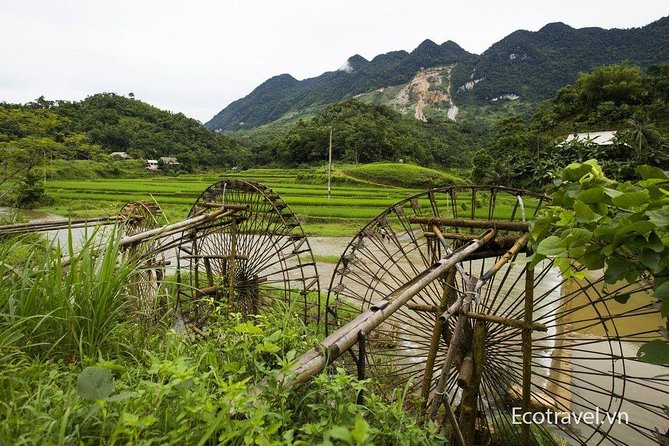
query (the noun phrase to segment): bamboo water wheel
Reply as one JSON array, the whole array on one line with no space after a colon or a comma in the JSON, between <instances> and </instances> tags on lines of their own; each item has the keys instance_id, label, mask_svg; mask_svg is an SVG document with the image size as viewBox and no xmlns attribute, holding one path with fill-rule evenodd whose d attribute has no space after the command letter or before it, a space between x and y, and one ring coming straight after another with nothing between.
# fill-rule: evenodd
<instances>
[{"instance_id":1,"label":"bamboo water wheel","mask_svg":"<svg viewBox=\"0 0 669 446\"><path fill-rule=\"evenodd\" d=\"M178 250L179 313L182 323L205 324L213 305L223 305L227 312L242 313L245 317L277 310L282 306L287 306L307 323L318 323L320 318L320 295L319 280L311 248L298 219L278 194L260 183L240 180L226 180L214 184L204 191L192 207L189 218L217 209L228 209L233 213L225 218L182 234Z\"/></svg>"},{"instance_id":2,"label":"bamboo water wheel","mask_svg":"<svg viewBox=\"0 0 669 446\"><path fill-rule=\"evenodd\" d=\"M129 286L130 294L134 301L135 310L148 318L157 318L164 314L166 303L160 299L159 292L165 276L165 270L167 263L164 250L160 249L160 240L154 236L141 242L132 244L125 249L123 253L124 257L131 258L138 262L137 273L133 274L132 281ZM153 201L134 201L124 204L119 213L119 218L122 223L120 228L124 236L131 236L164 226L167 222L159 205Z\"/></svg>"},{"instance_id":3,"label":"bamboo water wheel","mask_svg":"<svg viewBox=\"0 0 669 446\"><path fill-rule=\"evenodd\" d=\"M351 241L336 267L328 291L325 321L329 336L319 348L338 353L349 326L356 331L357 343L349 342L350 363L361 377L373 377L378 389L390 395L393 390L409 386L408 403L420 401L422 410L443 425L453 444L614 444L657 445L669 426L669 377L667 368L638 362L636 353L640 343L662 337L664 321L650 295L652 283L644 277L636 283L605 284L602 272L583 272L581 279L563 278L551 260L529 269L526 262L528 221L548 202L546 197L519 190L496 187L456 186L430 190L399 202L368 223ZM425 279L424 270L441 268L454 251L474 241L481 246L413 295L416 279ZM414 296L370 330L358 320L370 320L392 306L394 296ZM541 424L516 423L515 414L534 416ZM595 415L597 423L588 423L576 417ZM305 354L305 364L319 354L315 351ZM545 422L553 412L555 423Z\"/></svg>"}]
</instances>

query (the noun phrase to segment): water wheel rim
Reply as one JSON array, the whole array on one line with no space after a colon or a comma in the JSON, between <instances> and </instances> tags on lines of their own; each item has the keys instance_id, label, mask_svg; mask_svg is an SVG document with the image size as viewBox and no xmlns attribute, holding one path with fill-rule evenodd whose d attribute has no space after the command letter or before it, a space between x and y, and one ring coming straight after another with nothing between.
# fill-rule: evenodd
<instances>
[{"instance_id":1,"label":"water wheel rim","mask_svg":"<svg viewBox=\"0 0 669 446\"><path fill-rule=\"evenodd\" d=\"M309 242L298 219L290 208L276 192L261 183L241 180L223 180L208 187L196 200L189 213L189 218L225 206L237 208L234 216L184 234L178 251L180 259L179 264L189 271L189 292L181 293L183 300L197 300L196 291L218 287L216 291L220 297L233 282L234 297L228 310L248 316L269 311L277 301L297 308L304 321L319 323L320 315L320 281Z\"/></svg>"},{"instance_id":2,"label":"water wheel rim","mask_svg":"<svg viewBox=\"0 0 669 446\"><path fill-rule=\"evenodd\" d=\"M558 408L588 412L615 413L629 407L652 411L658 418L666 418L659 403L648 404L635 401L630 389L638 384L638 378L629 376L629 365L637 359L629 354L626 342L647 338L646 332L625 333L620 331L613 317L621 310L614 308L615 295L631 290L640 293L650 289L646 284L603 295L598 288L602 282L599 278L562 294L567 282L555 277L553 263L547 262L536 269L536 284L545 288L535 299L535 320L548 326L549 332L544 335L534 333L532 344L532 396L539 401L549 393L553 401L562 402L564 386L573 390L568 404L557 404ZM328 333L368 308L385 294L439 257L430 255L427 242L416 246L414 241L426 234L425 227L410 223L408 215L480 219L501 219L494 203L508 204L504 221L522 221L521 200L528 220L549 200L544 196L510 188L454 186L436 189L412 196L390 207L366 225L349 243L332 276L326 300L326 329ZM415 353L426 348L425 336L430 336L435 314L424 312L417 316L415 311L404 308L377 330L377 350L373 342L368 342L366 367L370 375L382 380L386 374L393 386L414 377L417 388L425 371L419 372L427 355ZM522 383L516 372L503 372L503 367L517 368L521 352L519 334L496 327L486 344L487 358L483 384L485 395L479 402L481 412L488 414L489 431L509 430L514 438L520 435L507 421L498 419L495 411L504 414L501 401L508 398L504 382ZM482 313L491 312L514 319L522 318L522 293L514 292L518 287L512 283L524 274L522 267L511 266L497 274L501 279L489 283L474 311ZM558 427L559 434L579 443L598 444L619 436L620 429L607 425L584 429L579 433ZM567 323L558 319L560 308L577 315L593 307L599 313L576 321L580 331L563 329ZM552 352L559 351L557 341L570 343L569 352L577 358L561 359L554 354L549 364L540 344L553 343ZM441 279L413 301L426 306L438 304L439 291L445 284ZM655 436L650 426L630 423L628 433L649 439ZM487 260L466 261L470 274L479 275ZM629 315L644 316L652 312L645 303L626 310ZM457 402L455 371L451 370L448 389L451 400ZM408 345L412 347L383 354L378 345ZM553 429L542 426L534 429L535 434L553 438ZM443 361L445 341L432 372L438 377L439 362ZM651 384L667 395L666 383L656 380ZM585 338L567 339L587 329L592 333ZM564 382L566 364L572 368L568 386ZM451 228L456 233L473 233L473 229ZM563 302L575 304L577 309L566 310ZM483 197L488 201L475 210L477 201ZM461 291L464 285L461 281L457 286ZM549 388L540 391L541 383ZM438 244L434 248L438 255Z\"/></svg>"}]
</instances>

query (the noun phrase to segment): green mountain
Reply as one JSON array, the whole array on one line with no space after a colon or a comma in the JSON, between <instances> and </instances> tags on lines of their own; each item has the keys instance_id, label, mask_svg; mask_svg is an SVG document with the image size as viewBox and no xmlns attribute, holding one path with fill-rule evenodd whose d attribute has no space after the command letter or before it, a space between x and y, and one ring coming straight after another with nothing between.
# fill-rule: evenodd
<instances>
[{"instance_id":1,"label":"green mountain","mask_svg":"<svg viewBox=\"0 0 669 446\"><path fill-rule=\"evenodd\" d=\"M481 55L470 54L451 40L439 45L427 39L411 52L399 51L382 54L369 61L358 55L353 55L341 69L300 81L287 74L276 76L263 83L247 96L230 104L204 125L216 131L232 131L252 128L301 113L305 110L358 96L364 101L376 104L384 104L422 120L435 116L455 118L461 111L467 117L467 110L517 101L534 104L553 96L558 89L574 81L578 73L600 65L627 61L643 68L669 60L669 16L645 26L628 30L592 28L575 29L561 23L548 24L536 32L516 31L493 45Z\"/></svg>"},{"instance_id":2,"label":"green mountain","mask_svg":"<svg viewBox=\"0 0 669 446\"><path fill-rule=\"evenodd\" d=\"M182 114L161 110L142 101L110 93L101 93L89 97L82 101L50 101L40 98L34 102L23 105L0 103L0 149L16 147L43 154L52 158L75 159L105 159L111 152L127 152L135 158L177 157L182 164L191 166L236 165L243 162L242 158L248 154L248 150L223 135L210 131L197 121Z\"/></svg>"},{"instance_id":3,"label":"green mountain","mask_svg":"<svg viewBox=\"0 0 669 446\"><path fill-rule=\"evenodd\" d=\"M357 54L349 58L344 66L337 71L327 72L317 77L299 81L288 74L284 74L271 78L259 86L249 95L232 103L204 125L214 130L238 130L242 128L251 128L271 122L292 111L298 111L311 106L336 102L346 98L390 85L399 85L409 82L421 68L445 65L474 60L476 56L466 51L453 42L447 42L439 45L427 39L410 53L403 51L396 51L380 55L369 61Z\"/></svg>"}]
</instances>

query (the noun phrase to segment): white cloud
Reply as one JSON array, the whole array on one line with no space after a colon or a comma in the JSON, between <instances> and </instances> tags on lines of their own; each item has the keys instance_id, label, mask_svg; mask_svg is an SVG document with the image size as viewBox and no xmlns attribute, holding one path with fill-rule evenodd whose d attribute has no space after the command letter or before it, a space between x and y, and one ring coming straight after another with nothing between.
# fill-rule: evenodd
<instances>
[{"instance_id":1,"label":"white cloud","mask_svg":"<svg viewBox=\"0 0 669 446\"><path fill-rule=\"evenodd\" d=\"M25 102L43 95L53 99L79 99L100 91L134 92L140 99L206 121L230 102L247 94L260 83L276 74L289 73L299 79L314 76L335 68L337 63L357 53L369 59L381 53L398 49L411 50L427 37L438 43L451 39L469 51L478 53L516 29L537 30L547 22L562 21L574 27L594 26L625 28L644 25L667 14L665 2L637 0L634 8L619 0L540 2L526 0L510 2L478 1L476 5L433 0L417 3L395 0L321 2L259 0L244 2L205 0L186 2L171 0L61 0L0 0L0 101Z\"/></svg>"}]
</instances>

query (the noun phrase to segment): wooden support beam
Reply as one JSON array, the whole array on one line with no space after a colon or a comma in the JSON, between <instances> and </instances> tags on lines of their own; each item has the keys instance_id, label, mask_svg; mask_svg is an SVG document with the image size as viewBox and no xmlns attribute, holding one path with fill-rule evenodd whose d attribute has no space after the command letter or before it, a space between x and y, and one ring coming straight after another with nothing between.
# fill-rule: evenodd
<instances>
[{"instance_id":1,"label":"wooden support beam","mask_svg":"<svg viewBox=\"0 0 669 446\"><path fill-rule=\"evenodd\" d=\"M515 222L500 220L486 220L466 219L452 218L430 217L412 216L408 218L411 223L415 223L429 225L437 225L447 227L480 228L478 229L492 228L500 230L527 232L529 228L528 224L524 222Z\"/></svg>"},{"instance_id":2,"label":"wooden support beam","mask_svg":"<svg viewBox=\"0 0 669 446\"><path fill-rule=\"evenodd\" d=\"M206 208L211 208L231 210L249 210L251 205L246 204L224 203L207 202L203 202L196 205Z\"/></svg>"},{"instance_id":3,"label":"wooden support beam","mask_svg":"<svg viewBox=\"0 0 669 446\"><path fill-rule=\"evenodd\" d=\"M465 315L469 318L494 323L524 330L527 329L533 331L548 332L548 327L544 324L534 322L530 322L528 326L527 321L493 315L474 312L469 312Z\"/></svg>"},{"instance_id":4,"label":"wooden support beam","mask_svg":"<svg viewBox=\"0 0 669 446\"><path fill-rule=\"evenodd\" d=\"M532 352L532 331L528 328L532 321L533 315L534 285L534 268L528 264L525 273L525 289L524 312L524 321L526 326L522 332L522 360L523 364L522 375L522 413L524 414L530 410L531 400L531 380L532 374L531 370ZM530 425L526 423L522 423L521 438L521 446L529 446L531 441Z\"/></svg>"}]
</instances>

